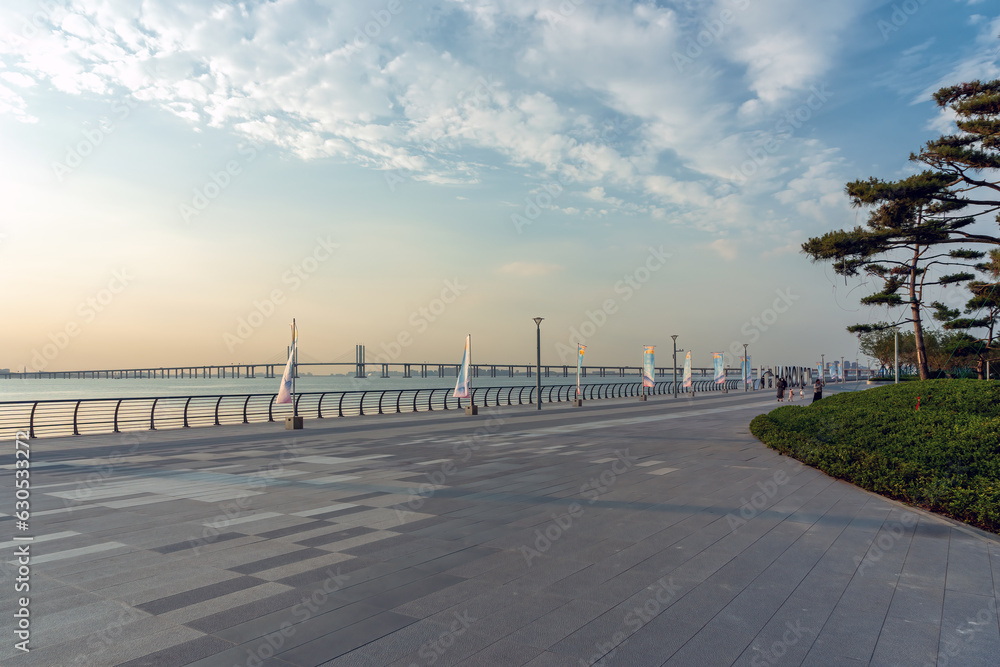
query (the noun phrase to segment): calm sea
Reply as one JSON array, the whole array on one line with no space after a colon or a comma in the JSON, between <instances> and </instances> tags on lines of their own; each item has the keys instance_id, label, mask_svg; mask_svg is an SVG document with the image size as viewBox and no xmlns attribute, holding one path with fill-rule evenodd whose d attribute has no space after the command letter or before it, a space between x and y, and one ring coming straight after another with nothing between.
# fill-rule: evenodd
<instances>
[{"instance_id":1,"label":"calm sea","mask_svg":"<svg viewBox=\"0 0 1000 667\"><path fill-rule=\"evenodd\" d=\"M0 379L0 402L10 401L54 399L58 400L115 397L155 397L259 393L263 394L276 393L279 387L280 378L255 378L167 379ZM399 389L454 387L455 377L415 377L407 379L400 377L381 378L373 375L363 380L340 375L336 376L304 376L296 379L296 390L300 392ZM479 377L472 380L473 387L535 385L535 378L521 374L513 377ZM639 382L639 374L634 374L623 377L609 376L603 378L593 375L583 378L583 384L626 382ZM542 376L543 386L576 383L575 373L565 377L554 372L548 377ZM657 381L671 379L668 377L656 377Z\"/></svg>"}]
</instances>

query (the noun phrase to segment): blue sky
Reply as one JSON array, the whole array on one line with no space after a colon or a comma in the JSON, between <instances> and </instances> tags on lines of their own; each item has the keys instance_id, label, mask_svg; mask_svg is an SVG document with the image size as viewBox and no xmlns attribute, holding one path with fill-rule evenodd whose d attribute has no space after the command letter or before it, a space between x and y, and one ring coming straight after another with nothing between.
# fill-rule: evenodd
<instances>
[{"instance_id":1,"label":"blue sky","mask_svg":"<svg viewBox=\"0 0 1000 667\"><path fill-rule=\"evenodd\" d=\"M805 3L790 0L656 3L496 0L329 2L88 2L8 1L0 11L0 265L9 322L0 333L0 366L55 369L275 361L282 357L292 316L300 323L304 359L352 361L357 342L389 361L454 361L471 331L476 362L525 362L533 359L534 316L543 315L543 360L561 364L578 340L587 344L589 363L640 363L642 344L657 344L662 364L673 333L707 367L712 351L751 348L755 363L803 363L857 354L857 340L844 326L887 317L856 302L871 287L834 277L828 266L811 264L798 250L805 238L865 220L842 195L845 181L872 176L893 179L913 172L908 153L951 126L929 97L941 85L997 77L1000 24L995 3L945 1Z\"/></svg>"}]
</instances>

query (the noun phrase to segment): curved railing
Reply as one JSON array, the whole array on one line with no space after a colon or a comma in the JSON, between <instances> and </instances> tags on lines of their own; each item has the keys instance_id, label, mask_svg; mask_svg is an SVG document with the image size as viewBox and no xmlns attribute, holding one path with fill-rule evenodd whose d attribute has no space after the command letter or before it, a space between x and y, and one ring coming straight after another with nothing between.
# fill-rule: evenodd
<instances>
[{"instance_id":1,"label":"curved railing","mask_svg":"<svg viewBox=\"0 0 1000 667\"><path fill-rule=\"evenodd\" d=\"M28 433L30 437L100 434L231 424L272 422L293 415L291 404L276 404L276 394L235 394L138 398L105 398L0 402L0 437L12 437L19 431ZM474 387L470 400L453 398L453 388L422 388L337 391L301 393L296 395L297 414L308 419L461 409L471 404L481 407L528 405L536 403L536 386ZM585 400L636 397L642 392L638 382L581 384L581 398ZM565 402L576 398L576 384L560 384L541 387L542 403ZM712 380L693 380L693 392L720 391L724 388ZM656 382L646 393L656 395L673 394L673 382ZM738 389L740 380L728 380L727 385L730 390Z\"/></svg>"}]
</instances>

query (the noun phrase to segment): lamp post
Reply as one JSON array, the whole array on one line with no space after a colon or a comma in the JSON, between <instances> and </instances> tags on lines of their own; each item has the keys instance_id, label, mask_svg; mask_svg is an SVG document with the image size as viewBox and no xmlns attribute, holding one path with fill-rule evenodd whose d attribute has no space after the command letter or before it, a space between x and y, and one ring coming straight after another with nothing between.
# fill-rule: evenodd
<instances>
[{"instance_id":1,"label":"lamp post","mask_svg":"<svg viewBox=\"0 0 1000 667\"><path fill-rule=\"evenodd\" d=\"M742 379L744 386L744 391L748 392L746 379L746 374L749 370L749 359L747 353L748 344L743 344L744 349L744 353L743 364L741 367L741 375L743 375Z\"/></svg>"},{"instance_id":2,"label":"lamp post","mask_svg":"<svg viewBox=\"0 0 1000 667\"><path fill-rule=\"evenodd\" d=\"M540 324L544 318L540 317L536 317L532 319L536 324L536 383L537 405L537 409L541 411L541 402L540 357Z\"/></svg>"},{"instance_id":3,"label":"lamp post","mask_svg":"<svg viewBox=\"0 0 1000 667\"><path fill-rule=\"evenodd\" d=\"M894 328L895 335L894 340L894 384L899 382L899 364L898 341L898 328Z\"/></svg>"},{"instance_id":4,"label":"lamp post","mask_svg":"<svg viewBox=\"0 0 1000 667\"><path fill-rule=\"evenodd\" d=\"M677 365L676 361L677 349L676 342L678 335L671 335L673 342L673 392L674 398L677 398L678 393L677 388L676 375Z\"/></svg>"}]
</instances>

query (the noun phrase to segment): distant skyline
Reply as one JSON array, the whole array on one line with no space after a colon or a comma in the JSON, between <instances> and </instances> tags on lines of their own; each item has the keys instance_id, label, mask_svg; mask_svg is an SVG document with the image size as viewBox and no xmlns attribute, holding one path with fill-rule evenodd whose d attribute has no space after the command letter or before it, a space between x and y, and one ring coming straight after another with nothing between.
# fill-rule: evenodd
<instances>
[{"instance_id":1,"label":"distant skyline","mask_svg":"<svg viewBox=\"0 0 1000 667\"><path fill-rule=\"evenodd\" d=\"M983 0L814 3L777 1L623 2L494 0L305 2L102 2L13 0L0 8L0 260L7 320L0 332L0 368L44 370L283 362L292 317L299 323L303 361L353 361L356 343L391 361L459 362L469 332L476 363L533 363L536 316L542 316L543 363L575 365L575 342L587 344L587 364L641 364L642 345L655 345L658 367L670 359L672 334L707 367L713 351L735 352L748 342L755 365L858 358L858 341L844 326L889 317L857 302L873 286L835 276L829 265L811 263L798 249L807 237L865 222L866 212L848 207L843 184L862 177L899 178L918 170L906 158L927 140L951 130L951 120L929 98L941 86L1000 77L1000 10ZM943 300L965 300L954 287Z\"/></svg>"}]
</instances>

